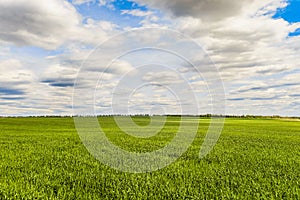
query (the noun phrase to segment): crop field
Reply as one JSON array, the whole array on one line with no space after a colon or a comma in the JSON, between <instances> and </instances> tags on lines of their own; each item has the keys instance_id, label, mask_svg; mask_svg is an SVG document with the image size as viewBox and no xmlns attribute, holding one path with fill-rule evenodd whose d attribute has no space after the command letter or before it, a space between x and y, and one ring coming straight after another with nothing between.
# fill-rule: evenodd
<instances>
[{"instance_id":1,"label":"crop field","mask_svg":"<svg viewBox=\"0 0 300 200\"><path fill-rule=\"evenodd\" d=\"M175 162L163 169L147 173L127 173L118 171L107 166L98 161L90 154L82 143L78 135L72 118L38 117L36 118L0 118L0 199L300 199L300 121L284 119L264 119L230 118L226 119L223 130L218 142L212 151L204 159L199 159L199 151L209 124L209 119L201 118L197 136L187 151ZM112 117L100 117L99 120L109 139L115 144L126 150L136 152L148 152L161 148L171 141L179 125L179 117L169 117L164 127L160 133L150 138L138 139L124 134L117 126ZM148 117L135 117L133 121L142 126L150 122Z\"/></svg>"}]
</instances>

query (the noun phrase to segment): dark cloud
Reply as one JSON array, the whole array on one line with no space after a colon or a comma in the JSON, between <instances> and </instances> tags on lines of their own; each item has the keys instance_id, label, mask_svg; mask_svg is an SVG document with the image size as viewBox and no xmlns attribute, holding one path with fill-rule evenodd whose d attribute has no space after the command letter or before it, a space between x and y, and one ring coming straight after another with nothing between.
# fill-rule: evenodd
<instances>
[{"instance_id":1,"label":"dark cloud","mask_svg":"<svg viewBox=\"0 0 300 200\"><path fill-rule=\"evenodd\" d=\"M23 91L24 90L10 88L6 88L0 87L0 94L5 95L22 95L26 93Z\"/></svg>"},{"instance_id":2,"label":"dark cloud","mask_svg":"<svg viewBox=\"0 0 300 200\"><path fill-rule=\"evenodd\" d=\"M277 97L279 96L275 96L273 97L259 97L249 98L249 100L254 100L252 101L261 100L271 100L279 98Z\"/></svg>"},{"instance_id":3,"label":"dark cloud","mask_svg":"<svg viewBox=\"0 0 300 200\"><path fill-rule=\"evenodd\" d=\"M285 84L271 85L261 86L253 87L246 89L242 89L237 91L239 92L243 92L254 91L265 90L273 88L279 88L283 87L296 86L300 84L298 83L283 83Z\"/></svg>"},{"instance_id":4,"label":"dark cloud","mask_svg":"<svg viewBox=\"0 0 300 200\"><path fill-rule=\"evenodd\" d=\"M31 0L27 1L16 0L14 1L0 1L0 25L1 29L0 36L0 40L18 45L33 45L49 49L56 48L62 41L74 26L80 22L80 18L75 9L67 2L56 0L49 1L41 3L41 2Z\"/></svg>"},{"instance_id":5,"label":"dark cloud","mask_svg":"<svg viewBox=\"0 0 300 200\"><path fill-rule=\"evenodd\" d=\"M279 73L289 70L287 68L283 67L282 68L274 69L273 68L265 69L257 70L256 72L259 74L264 74L275 73Z\"/></svg>"},{"instance_id":6,"label":"dark cloud","mask_svg":"<svg viewBox=\"0 0 300 200\"><path fill-rule=\"evenodd\" d=\"M273 100L278 98L278 96L273 96L275 97L256 97L242 98L229 98L226 100L233 101L240 101L249 100L253 101L266 100Z\"/></svg>"},{"instance_id":7,"label":"dark cloud","mask_svg":"<svg viewBox=\"0 0 300 200\"><path fill-rule=\"evenodd\" d=\"M23 100L26 98L22 97L1 97L1 99L6 100Z\"/></svg>"},{"instance_id":8,"label":"dark cloud","mask_svg":"<svg viewBox=\"0 0 300 200\"><path fill-rule=\"evenodd\" d=\"M290 94L292 95L288 95L291 97L300 97L300 94Z\"/></svg>"},{"instance_id":9,"label":"dark cloud","mask_svg":"<svg viewBox=\"0 0 300 200\"><path fill-rule=\"evenodd\" d=\"M57 82L59 83L51 83L50 85L54 87L71 87L75 84L73 83L61 83Z\"/></svg>"},{"instance_id":10,"label":"dark cloud","mask_svg":"<svg viewBox=\"0 0 300 200\"><path fill-rule=\"evenodd\" d=\"M251 2L250 0L237 1L235 0L135 0L135 1L144 5L145 4L153 8L160 9L168 12L177 17L190 16L194 17L198 17L204 20L214 21L229 17L234 16L240 13L242 9L245 4Z\"/></svg>"},{"instance_id":11,"label":"dark cloud","mask_svg":"<svg viewBox=\"0 0 300 200\"><path fill-rule=\"evenodd\" d=\"M60 78L56 79L52 78L54 79L47 79L41 80L41 83L46 83L53 87L73 87L74 85L74 80L72 79L64 78L66 79Z\"/></svg>"},{"instance_id":12,"label":"dark cloud","mask_svg":"<svg viewBox=\"0 0 300 200\"><path fill-rule=\"evenodd\" d=\"M226 100L233 101L242 101L247 99L245 98L229 98Z\"/></svg>"}]
</instances>

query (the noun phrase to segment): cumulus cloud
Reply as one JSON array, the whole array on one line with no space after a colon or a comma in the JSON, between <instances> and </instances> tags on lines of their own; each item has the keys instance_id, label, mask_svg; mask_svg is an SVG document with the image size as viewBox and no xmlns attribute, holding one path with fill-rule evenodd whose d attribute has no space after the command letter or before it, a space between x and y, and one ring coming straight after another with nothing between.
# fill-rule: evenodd
<instances>
[{"instance_id":1,"label":"cumulus cloud","mask_svg":"<svg viewBox=\"0 0 300 200\"><path fill-rule=\"evenodd\" d=\"M13 1L5 0L0 2L0 26L2 27L0 33L0 41L14 44L18 46L37 46L49 50L56 49L67 42L80 43L94 45L102 41L108 37L108 33L117 27L110 22L104 21L95 21L91 19L87 19L87 23L84 24L82 16L77 12L73 5L66 1L62 0L57 0L41 2L20 0Z\"/></svg>"},{"instance_id":2,"label":"cumulus cloud","mask_svg":"<svg viewBox=\"0 0 300 200\"><path fill-rule=\"evenodd\" d=\"M299 23L290 24L286 21L282 19L273 19L270 13L274 13L278 7L283 7L287 4L282 1L252 1L243 12L235 16L214 22L209 22L201 20L200 18L190 17L178 18L176 27L183 32L193 36L208 52L213 61L219 68L223 76L224 80L233 81L233 80L258 76L263 74L268 75L292 70L298 67L294 64L300 60L294 56L298 53L292 48L297 48L297 44L291 46L291 42L299 39L296 37L288 37L289 33L294 31L299 27Z\"/></svg>"},{"instance_id":3,"label":"cumulus cloud","mask_svg":"<svg viewBox=\"0 0 300 200\"><path fill-rule=\"evenodd\" d=\"M199 106L202 112L208 112L209 100L206 80L199 76L191 65L163 51L139 50L123 55L124 52L144 46L154 46L161 49L170 49L193 58L192 62L197 65L202 73L210 74L209 77L214 77L213 65L201 54L192 52L189 43L173 37L161 37L162 31L147 29L141 35L133 32L125 37L117 37L102 45L99 51L92 54L86 59L92 49L107 38L123 29L110 21L97 20L79 13L69 1L57 0L41 2L20 0L13 1L3 0L0 4L0 43L4 47L0 47L0 95L2 100L0 111L7 113L70 113L74 80L77 78L77 73L84 62L77 85L80 91L79 102L86 96L95 97L96 101L81 101L88 104L95 104L99 112L109 112L112 100L110 96L114 93L119 96L127 92L125 86L123 90L115 91L121 79L129 73L127 86L133 86L141 81L161 85L181 85L179 74L187 79L191 88L201 100ZM299 64L300 36L289 37L289 33L293 32L300 28L300 23L291 24L282 19L272 18L278 8L284 8L288 3L284 0L249 0L243 1L207 0L136 0L135 2L148 7L148 11L138 9L115 11L125 18L133 16L140 17L139 27L127 27L123 30L134 28L138 30L148 26L169 27L189 35L205 49L221 73L227 95L229 113L242 114L296 114L300 108L299 93ZM131 105L138 112L142 112L156 105L164 106L174 111L179 107L173 99L166 96L164 87L154 87L152 92L140 91L132 96ZM63 50L45 58L35 55L24 59L37 66L28 68L29 64L17 59L10 59L18 56L8 56L10 50L7 44L19 46L33 46L51 50L59 48ZM175 73L165 72L161 67L156 70L151 69L145 73L134 73L136 67L154 62L174 69ZM105 6L113 10L112 0L102 0L97 3L93 0L72 0L75 6L85 4ZM85 93L87 87L91 89L89 93ZM186 89L182 92L190 92Z\"/></svg>"},{"instance_id":4,"label":"cumulus cloud","mask_svg":"<svg viewBox=\"0 0 300 200\"><path fill-rule=\"evenodd\" d=\"M227 93L228 99L234 103L229 102L227 111L230 113L239 113L237 114L250 113L257 114L265 112L265 114L272 113L284 113L283 108L291 115L300 115L294 110L284 108L284 104L295 106L297 95L300 87L294 80L285 76L288 73L294 74L299 67L300 60L297 55L299 51L299 36L289 37L289 33L296 31L299 27L299 23L290 23L281 18L277 19L272 18L276 11L287 6L287 1L275 0L251 1L229 1L228 5L232 4L233 10L225 6L218 9L217 1L192 1L188 3L185 1L154 1L140 0L139 2L168 12L177 18L172 20L175 28L176 29L191 36L206 50L213 61L219 69L223 79ZM211 9L200 10L207 6L211 3L215 5L210 8L220 12L215 16L214 12L205 12ZM191 66L184 66L183 68L179 68L181 73L186 73L192 70ZM190 6L194 6L198 8L198 13L190 9L184 9ZM250 91L237 90L240 84ZM287 93L295 94L292 99ZM182 9L179 13L176 6ZM204 5L201 9L198 5ZM261 79L264 83L259 83ZM284 82L278 79L286 80Z\"/></svg>"},{"instance_id":5,"label":"cumulus cloud","mask_svg":"<svg viewBox=\"0 0 300 200\"><path fill-rule=\"evenodd\" d=\"M240 1L216 0L189 0L185 1L181 0L134 0L143 5L147 5L153 8L163 10L177 17L185 17L190 16L203 19L204 20L214 21L240 14L244 6L251 2L250 0Z\"/></svg>"},{"instance_id":6,"label":"cumulus cloud","mask_svg":"<svg viewBox=\"0 0 300 200\"><path fill-rule=\"evenodd\" d=\"M39 46L48 49L52 49L63 43L64 40L72 34L72 30L80 24L80 16L72 5L67 2L59 0L47 1L43 2L19 0L13 1L5 0L0 2L0 27L1 25L0 39L7 42L22 46L26 45L35 46Z\"/></svg>"}]
</instances>

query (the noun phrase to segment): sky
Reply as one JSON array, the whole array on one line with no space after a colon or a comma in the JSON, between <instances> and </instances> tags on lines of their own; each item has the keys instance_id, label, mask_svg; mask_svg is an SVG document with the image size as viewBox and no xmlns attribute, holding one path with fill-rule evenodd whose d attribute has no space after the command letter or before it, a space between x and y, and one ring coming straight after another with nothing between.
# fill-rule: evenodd
<instances>
[{"instance_id":1,"label":"sky","mask_svg":"<svg viewBox=\"0 0 300 200\"><path fill-rule=\"evenodd\" d=\"M67 0L62 0L0 0L0 116L7 116L97 114L135 114L139 113L152 114L199 114L212 113L238 115L267 115L300 116L300 0L246 0L242 1L228 0Z\"/></svg>"}]
</instances>

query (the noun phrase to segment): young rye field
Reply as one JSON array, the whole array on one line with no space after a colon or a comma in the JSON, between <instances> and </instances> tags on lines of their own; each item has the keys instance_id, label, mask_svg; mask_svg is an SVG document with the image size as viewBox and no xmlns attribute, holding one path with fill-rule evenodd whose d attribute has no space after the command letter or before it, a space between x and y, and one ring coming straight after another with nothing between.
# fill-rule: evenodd
<instances>
[{"instance_id":1,"label":"young rye field","mask_svg":"<svg viewBox=\"0 0 300 200\"><path fill-rule=\"evenodd\" d=\"M178 160L162 170L149 173L139 174L126 173L115 170L102 164L90 155L80 140L75 128L73 118L0 118L0 199L141 199L300 199L300 121L273 119L226 119L221 137L211 153L203 159L199 159L199 151L209 124L209 119L201 119L198 134L190 148ZM171 140L178 127L179 117L169 117L164 129L157 135L148 139L138 139L125 135L116 125L112 117L98 118L111 141L126 150L140 152L151 151L161 148ZM146 125L150 120L146 117L135 117L136 124Z\"/></svg>"}]
</instances>

